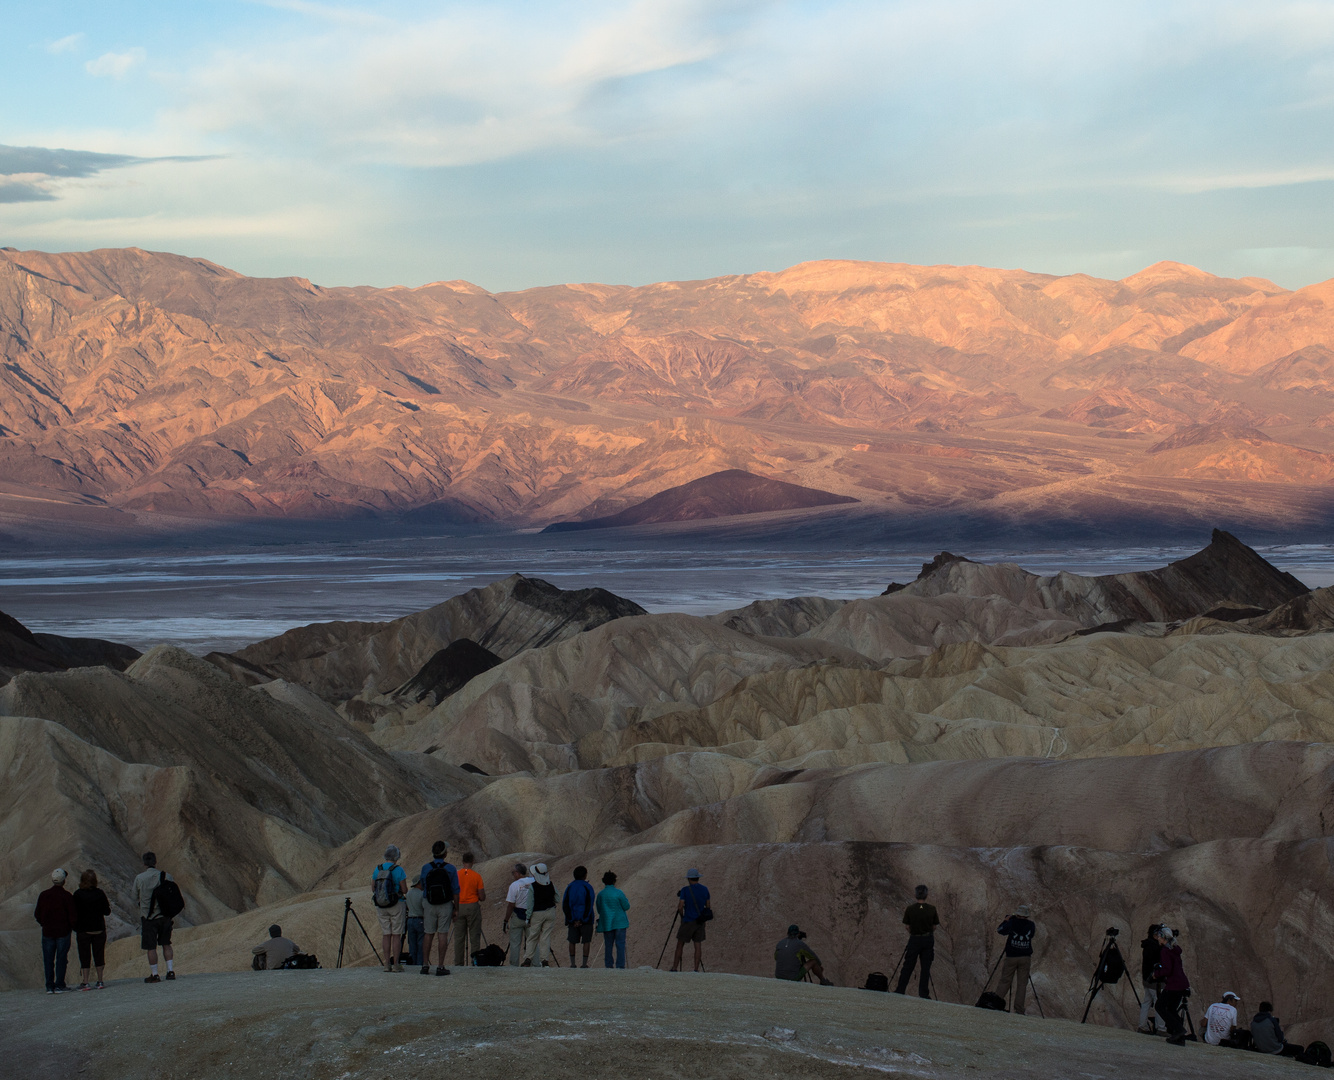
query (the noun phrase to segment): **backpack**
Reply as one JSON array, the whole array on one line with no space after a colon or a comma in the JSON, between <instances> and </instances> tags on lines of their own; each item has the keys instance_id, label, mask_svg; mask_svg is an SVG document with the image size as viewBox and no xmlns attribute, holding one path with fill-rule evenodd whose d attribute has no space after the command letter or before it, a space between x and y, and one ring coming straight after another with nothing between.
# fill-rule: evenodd
<instances>
[{"instance_id":1,"label":"backpack","mask_svg":"<svg viewBox=\"0 0 1334 1080\"><path fill-rule=\"evenodd\" d=\"M989 1010L998 1011L1007 1011L1005 998L995 992L989 991L984 991L979 998L975 1007Z\"/></svg>"},{"instance_id":2,"label":"backpack","mask_svg":"<svg viewBox=\"0 0 1334 1080\"><path fill-rule=\"evenodd\" d=\"M1309 1044L1296 1060L1302 1063L1315 1066L1329 1068L1334 1061L1334 1057L1329 1046L1322 1041L1316 1041Z\"/></svg>"},{"instance_id":3,"label":"backpack","mask_svg":"<svg viewBox=\"0 0 1334 1080\"><path fill-rule=\"evenodd\" d=\"M454 897L452 881L445 864L433 865L422 882L425 901L435 906L452 903Z\"/></svg>"},{"instance_id":4,"label":"backpack","mask_svg":"<svg viewBox=\"0 0 1334 1080\"><path fill-rule=\"evenodd\" d=\"M498 967L503 965L506 953L496 944L492 943L471 954L475 965L481 967Z\"/></svg>"},{"instance_id":5,"label":"backpack","mask_svg":"<svg viewBox=\"0 0 1334 1080\"><path fill-rule=\"evenodd\" d=\"M392 908L400 901L399 892L393 871L397 868L397 864L393 864L387 869L382 865L377 868L373 886L373 900L376 907L383 908Z\"/></svg>"},{"instance_id":6,"label":"backpack","mask_svg":"<svg viewBox=\"0 0 1334 1080\"><path fill-rule=\"evenodd\" d=\"M555 886L549 883L545 885L535 881L531 886L530 901L533 912L553 909L556 903L555 896Z\"/></svg>"},{"instance_id":7,"label":"backpack","mask_svg":"<svg viewBox=\"0 0 1334 1080\"><path fill-rule=\"evenodd\" d=\"M296 970L319 969L320 965L316 956L312 954L296 953L285 959L280 965L280 969L287 970Z\"/></svg>"},{"instance_id":8,"label":"backpack","mask_svg":"<svg viewBox=\"0 0 1334 1080\"><path fill-rule=\"evenodd\" d=\"M1095 974L1096 979L1105 984L1113 984L1119 981L1126 971L1124 960L1119 950L1114 945L1107 948L1100 959L1099 965Z\"/></svg>"},{"instance_id":9,"label":"backpack","mask_svg":"<svg viewBox=\"0 0 1334 1080\"><path fill-rule=\"evenodd\" d=\"M889 988L889 981L887 976L882 972L876 971L868 974L865 984L863 988L868 990L884 992L888 992Z\"/></svg>"},{"instance_id":10,"label":"backpack","mask_svg":"<svg viewBox=\"0 0 1334 1080\"><path fill-rule=\"evenodd\" d=\"M182 893L174 881L168 880L165 872L160 872L160 878L150 897L149 918L153 918L154 906L157 910L159 918L172 919L184 909L184 901Z\"/></svg>"}]
</instances>

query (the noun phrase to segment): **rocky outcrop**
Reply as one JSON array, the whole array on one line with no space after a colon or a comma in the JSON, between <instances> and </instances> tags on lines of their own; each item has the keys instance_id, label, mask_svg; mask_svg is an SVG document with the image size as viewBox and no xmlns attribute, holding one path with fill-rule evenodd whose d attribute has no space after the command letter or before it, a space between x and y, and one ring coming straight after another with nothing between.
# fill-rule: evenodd
<instances>
[{"instance_id":1,"label":"rocky outcrop","mask_svg":"<svg viewBox=\"0 0 1334 1080\"><path fill-rule=\"evenodd\" d=\"M393 696L411 704L417 704L429 699L433 706L463 687L468 681L501 663L501 657L465 638L453 641L434 655L413 678L393 692Z\"/></svg>"},{"instance_id":2,"label":"rocky outcrop","mask_svg":"<svg viewBox=\"0 0 1334 1080\"><path fill-rule=\"evenodd\" d=\"M0 681L24 671L49 672L79 667L104 666L122 671L141 655L138 651L129 646L99 639L73 638L49 634L35 634L17 620L0 611Z\"/></svg>"}]
</instances>

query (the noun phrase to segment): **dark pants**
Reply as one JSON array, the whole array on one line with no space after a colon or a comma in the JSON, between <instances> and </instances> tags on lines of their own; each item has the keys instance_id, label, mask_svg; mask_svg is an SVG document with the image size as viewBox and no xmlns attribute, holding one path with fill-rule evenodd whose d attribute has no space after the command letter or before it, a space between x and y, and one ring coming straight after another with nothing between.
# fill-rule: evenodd
<instances>
[{"instance_id":1,"label":"dark pants","mask_svg":"<svg viewBox=\"0 0 1334 1080\"><path fill-rule=\"evenodd\" d=\"M424 918L409 916L406 920L406 945L410 958L410 965L419 966L423 965L422 948L424 933Z\"/></svg>"},{"instance_id":2,"label":"dark pants","mask_svg":"<svg viewBox=\"0 0 1334 1080\"><path fill-rule=\"evenodd\" d=\"M902 965L896 993L904 994L914 968L920 959L921 966L919 982L919 997L930 998L929 986L930 970L934 957L934 934L923 935L911 935L902 960Z\"/></svg>"},{"instance_id":3,"label":"dark pants","mask_svg":"<svg viewBox=\"0 0 1334 1080\"><path fill-rule=\"evenodd\" d=\"M66 988L66 975L71 938L69 934L59 938L43 937L42 943L46 985L47 991Z\"/></svg>"},{"instance_id":4,"label":"dark pants","mask_svg":"<svg viewBox=\"0 0 1334 1080\"><path fill-rule=\"evenodd\" d=\"M1185 997L1184 992L1163 990L1158 995L1154 1010L1166 1028L1169 1036L1176 1036L1181 1034L1185 1029L1180 1015L1182 1003Z\"/></svg>"},{"instance_id":5,"label":"dark pants","mask_svg":"<svg viewBox=\"0 0 1334 1080\"><path fill-rule=\"evenodd\" d=\"M604 932L604 962L606 968L613 968L613 949L615 952L615 967L624 969L626 961L626 928L621 928L616 930Z\"/></svg>"}]
</instances>

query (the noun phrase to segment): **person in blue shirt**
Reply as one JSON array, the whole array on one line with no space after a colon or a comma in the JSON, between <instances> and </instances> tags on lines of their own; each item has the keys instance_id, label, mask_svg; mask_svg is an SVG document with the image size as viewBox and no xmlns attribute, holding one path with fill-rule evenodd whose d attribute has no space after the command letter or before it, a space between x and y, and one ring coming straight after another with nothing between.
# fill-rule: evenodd
<instances>
[{"instance_id":1,"label":"person in blue shirt","mask_svg":"<svg viewBox=\"0 0 1334 1080\"><path fill-rule=\"evenodd\" d=\"M680 971L685 944L692 941L694 947L694 971L703 970L702 945L706 938L706 910L710 918L712 913L709 909L709 890L699 882L699 870L692 868L687 871L687 886L678 892L678 904L677 913L682 921L678 931L672 971Z\"/></svg>"},{"instance_id":2,"label":"person in blue shirt","mask_svg":"<svg viewBox=\"0 0 1334 1080\"><path fill-rule=\"evenodd\" d=\"M606 968L613 968L613 948L615 951L615 967L624 969L626 965L626 936L628 928L628 913L630 903L625 893L616 887L617 875L608 870L602 877L604 888L597 894L596 903L599 931L604 935L604 959Z\"/></svg>"},{"instance_id":3,"label":"person in blue shirt","mask_svg":"<svg viewBox=\"0 0 1334 1080\"><path fill-rule=\"evenodd\" d=\"M421 974L429 976L432 943L438 939L438 964L435 969L436 976L450 975L450 971L446 965L446 951L453 918L457 909L459 886L456 868L445 860L449 845L443 841L436 841L432 847L432 861L423 865L421 872L423 896L422 910L424 935Z\"/></svg>"},{"instance_id":4,"label":"person in blue shirt","mask_svg":"<svg viewBox=\"0 0 1334 1080\"><path fill-rule=\"evenodd\" d=\"M595 925L595 891L587 879L587 868L581 865L576 867L573 872L574 879L567 887L563 894L562 905L567 931L570 965L573 969L575 962L576 944L582 942L583 950L582 968L589 968L589 953Z\"/></svg>"},{"instance_id":5,"label":"person in blue shirt","mask_svg":"<svg viewBox=\"0 0 1334 1080\"><path fill-rule=\"evenodd\" d=\"M391 844L385 849L383 862L375 867L372 876L373 901L382 931L383 958L386 972L403 971L399 960L399 953L406 922L406 906L404 900L406 892L406 871L396 863L401 856L399 848Z\"/></svg>"}]
</instances>

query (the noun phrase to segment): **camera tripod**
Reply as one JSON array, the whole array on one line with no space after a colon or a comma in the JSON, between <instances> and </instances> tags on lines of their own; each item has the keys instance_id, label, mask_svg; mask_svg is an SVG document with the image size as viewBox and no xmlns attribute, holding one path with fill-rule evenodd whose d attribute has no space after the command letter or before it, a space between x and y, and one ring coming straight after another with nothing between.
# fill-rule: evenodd
<instances>
[{"instance_id":1,"label":"camera tripod","mask_svg":"<svg viewBox=\"0 0 1334 1080\"><path fill-rule=\"evenodd\" d=\"M1027 982L1042 1019L1045 1019L1045 1013L1030 972ZM1005 954L1003 947L983 987L985 993L1000 966ZM1010 996L1010 1000L1013 1001L1013 991L1007 986L1007 992Z\"/></svg>"},{"instance_id":2,"label":"camera tripod","mask_svg":"<svg viewBox=\"0 0 1334 1080\"><path fill-rule=\"evenodd\" d=\"M1080 1023L1085 1023L1094 1000L1105 985L1114 985L1128 972L1126 964L1117 942L1119 928L1111 927L1106 930L1099 956L1098 963L1091 979L1087 995L1086 1006ZM1132 981L1128 980L1138 1008L1141 1003Z\"/></svg>"},{"instance_id":3,"label":"camera tripod","mask_svg":"<svg viewBox=\"0 0 1334 1080\"><path fill-rule=\"evenodd\" d=\"M383 964L379 953L352 905L351 897L345 897L345 906L336 968L341 968L343 961L345 941L348 927L348 918L349 914L356 920L357 924L379 962Z\"/></svg>"}]
</instances>

